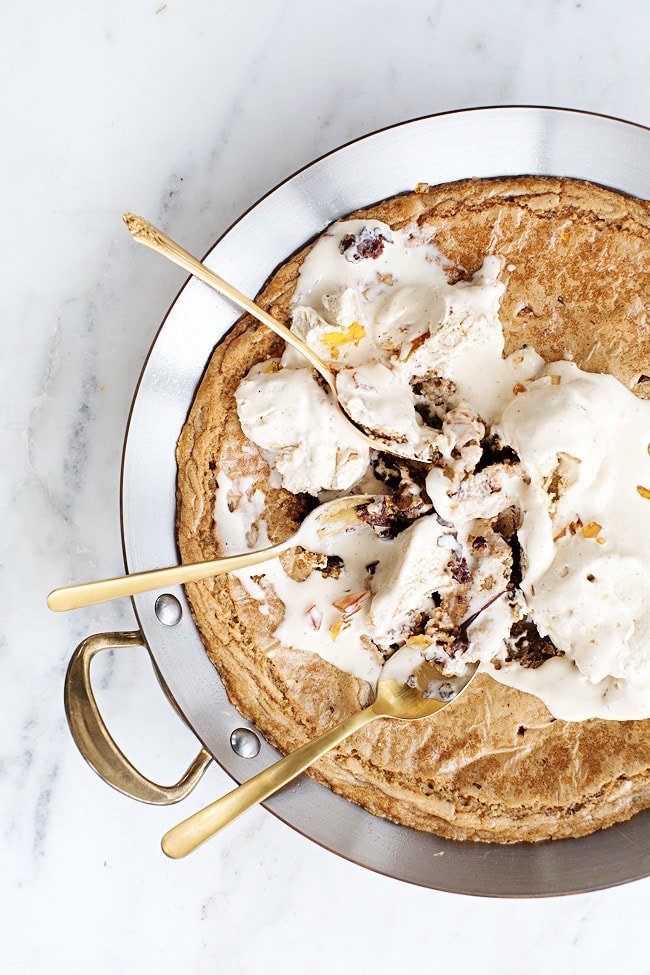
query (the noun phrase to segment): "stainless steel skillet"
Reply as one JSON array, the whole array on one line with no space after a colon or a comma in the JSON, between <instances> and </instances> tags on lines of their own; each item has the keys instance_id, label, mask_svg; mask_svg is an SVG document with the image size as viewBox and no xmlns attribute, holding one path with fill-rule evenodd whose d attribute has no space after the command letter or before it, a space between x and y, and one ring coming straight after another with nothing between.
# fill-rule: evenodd
<instances>
[{"instance_id":1,"label":"stainless steel skillet","mask_svg":"<svg viewBox=\"0 0 650 975\"><path fill-rule=\"evenodd\" d=\"M410 121L364 137L323 157L282 183L239 219L208 254L205 262L246 293L254 296L278 264L338 216L415 186L419 182L437 183L469 177L538 174L580 177L650 199L650 130L617 119L554 108L501 107L462 111ZM133 598L140 629L137 633L99 635L83 643L73 656L66 686L66 705L73 734L87 759L109 783L125 793L148 802L175 802L186 795L213 756L238 782L249 777L279 757L232 708L199 639L181 588ZM515 846L456 843L383 822L305 777L266 804L272 812L315 842L340 855L386 875L436 889L492 896L545 896L607 887L650 875L650 812L585 839ZM122 480L122 524L125 561L129 572L175 562L175 443L212 348L238 317L236 309L196 281L190 279L174 301L149 352L134 399L124 449ZM201 742L201 750L187 775L173 788L158 786L141 777L115 746L92 701L89 674L90 655L107 646L127 647L144 642L167 694Z\"/></svg>"}]
</instances>

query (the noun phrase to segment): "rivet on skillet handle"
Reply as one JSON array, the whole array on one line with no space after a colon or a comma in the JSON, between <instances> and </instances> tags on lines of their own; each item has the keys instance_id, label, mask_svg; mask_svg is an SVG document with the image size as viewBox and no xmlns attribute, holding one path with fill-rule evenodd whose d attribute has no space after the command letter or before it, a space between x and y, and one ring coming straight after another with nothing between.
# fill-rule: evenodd
<instances>
[{"instance_id":1,"label":"rivet on skillet handle","mask_svg":"<svg viewBox=\"0 0 650 975\"><path fill-rule=\"evenodd\" d=\"M97 633L85 639L74 652L67 671L64 690L64 702L68 723L75 742L85 760L104 781L122 793L143 802L159 805L173 804L185 798L199 782L213 756L203 748L177 783L169 786L158 785L145 777L132 765L113 740L100 714L90 683L90 664L95 654L103 650L145 646L140 631Z\"/></svg>"}]
</instances>

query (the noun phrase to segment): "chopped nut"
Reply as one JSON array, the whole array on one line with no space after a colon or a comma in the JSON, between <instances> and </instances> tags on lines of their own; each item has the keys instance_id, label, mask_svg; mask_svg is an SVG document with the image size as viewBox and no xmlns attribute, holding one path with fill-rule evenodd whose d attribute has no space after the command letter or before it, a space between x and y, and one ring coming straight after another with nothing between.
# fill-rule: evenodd
<instances>
[{"instance_id":1,"label":"chopped nut","mask_svg":"<svg viewBox=\"0 0 650 975\"><path fill-rule=\"evenodd\" d=\"M243 495L243 491L234 484L228 491L226 497L228 511L232 513L237 509Z\"/></svg>"},{"instance_id":2,"label":"chopped nut","mask_svg":"<svg viewBox=\"0 0 650 975\"><path fill-rule=\"evenodd\" d=\"M363 591L347 594L333 601L332 605L337 609L349 616L356 612L360 607L363 602L367 600L370 595L370 590L363 590Z\"/></svg>"},{"instance_id":3,"label":"chopped nut","mask_svg":"<svg viewBox=\"0 0 650 975\"><path fill-rule=\"evenodd\" d=\"M641 485L637 485L637 491L641 497L646 499L650 499L650 489ZM648 450L650 454L650 444Z\"/></svg>"},{"instance_id":4,"label":"chopped nut","mask_svg":"<svg viewBox=\"0 0 650 975\"><path fill-rule=\"evenodd\" d=\"M317 608L316 605L311 605L307 611L307 614L314 629L319 630L321 626L323 617L323 612Z\"/></svg>"},{"instance_id":5,"label":"chopped nut","mask_svg":"<svg viewBox=\"0 0 650 975\"><path fill-rule=\"evenodd\" d=\"M557 374L551 374L550 378L551 380L551 384L554 385L559 385L561 381L561 377Z\"/></svg>"},{"instance_id":6,"label":"chopped nut","mask_svg":"<svg viewBox=\"0 0 650 975\"><path fill-rule=\"evenodd\" d=\"M526 392L527 388L523 383L517 383L513 388L512 392L515 395Z\"/></svg>"},{"instance_id":7,"label":"chopped nut","mask_svg":"<svg viewBox=\"0 0 650 975\"><path fill-rule=\"evenodd\" d=\"M582 527L582 521L579 517L574 521L570 521L558 534L553 536L553 541L557 542L567 534L576 536Z\"/></svg>"},{"instance_id":8,"label":"chopped nut","mask_svg":"<svg viewBox=\"0 0 650 975\"><path fill-rule=\"evenodd\" d=\"M586 538L594 538L598 536L600 531L602 527L598 522L592 521L582 527L581 531L581 535Z\"/></svg>"},{"instance_id":9,"label":"chopped nut","mask_svg":"<svg viewBox=\"0 0 650 975\"><path fill-rule=\"evenodd\" d=\"M417 193L426 193L429 189L429 184L425 182L418 182L413 190Z\"/></svg>"},{"instance_id":10,"label":"chopped nut","mask_svg":"<svg viewBox=\"0 0 650 975\"><path fill-rule=\"evenodd\" d=\"M330 632L332 640L336 640L340 634L343 629L347 628L350 624L342 618L339 618L330 628Z\"/></svg>"},{"instance_id":11,"label":"chopped nut","mask_svg":"<svg viewBox=\"0 0 650 975\"><path fill-rule=\"evenodd\" d=\"M430 332L427 330L413 340L405 356L400 355L400 361L407 361L413 354L426 340L430 336Z\"/></svg>"}]
</instances>

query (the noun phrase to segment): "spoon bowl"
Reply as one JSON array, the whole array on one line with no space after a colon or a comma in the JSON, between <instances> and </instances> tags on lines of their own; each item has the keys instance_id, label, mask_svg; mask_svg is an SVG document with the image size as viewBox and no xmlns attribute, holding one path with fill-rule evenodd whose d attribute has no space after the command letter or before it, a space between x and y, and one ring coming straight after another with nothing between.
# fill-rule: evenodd
<instances>
[{"instance_id":1,"label":"spoon bowl","mask_svg":"<svg viewBox=\"0 0 650 975\"><path fill-rule=\"evenodd\" d=\"M376 499L374 495L357 495L331 500L319 506L308 514L295 534L282 542L266 548L214 560L150 570L107 579L75 584L53 590L47 598L47 604L50 609L57 612L76 609L119 598L174 585L192 582L255 565L276 558L307 539L315 529L319 536L330 535L347 529L356 523L358 509Z\"/></svg>"},{"instance_id":2,"label":"spoon bowl","mask_svg":"<svg viewBox=\"0 0 650 975\"><path fill-rule=\"evenodd\" d=\"M419 720L434 715L457 700L463 693L478 671L478 664L467 664L464 674L454 680L455 686L453 695L444 699L437 692L448 684L448 679L433 662L423 661L404 681L392 676L379 679L375 699L370 706L349 716L332 729L274 764L227 794L175 826L164 835L161 845L164 853L174 859L186 856L255 804L262 802L295 778L327 752L369 722L378 718L406 720Z\"/></svg>"}]
</instances>

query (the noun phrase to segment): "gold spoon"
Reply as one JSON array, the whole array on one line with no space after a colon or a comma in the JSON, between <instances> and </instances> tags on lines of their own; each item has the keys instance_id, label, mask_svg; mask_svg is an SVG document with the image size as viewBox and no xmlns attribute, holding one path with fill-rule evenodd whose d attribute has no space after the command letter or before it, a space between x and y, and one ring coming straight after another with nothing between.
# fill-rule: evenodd
<instances>
[{"instance_id":1,"label":"gold spoon","mask_svg":"<svg viewBox=\"0 0 650 975\"><path fill-rule=\"evenodd\" d=\"M341 405L337 391L335 375L323 361L310 347L283 324L233 286L203 264L195 257L144 218L128 212L122 216L129 231L135 240L172 261L214 289L269 328L301 354L323 378L332 395L338 412L370 446L375 449L409 458L411 454L398 449L400 445L371 434L356 424Z\"/></svg>"},{"instance_id":2,"label":"gold spoon","mask_svg":"<svg viewBox=\"0 0 650 975\"><path fill-rule=\"evenodd\" d=\"M286 540L267 548L204 562L192 563L145 571L123 576L71 585L53 590L46 599L49 609L59 612L84 607L118 598L174 585L198 581L202 579L258 564L273 559L307 539L314 528L320 536L333 534L355 524L357 509L375 500L375 495L355 495L332 500L320 505L307 515L296 533Z\"/></svg>"},{"instance_id":3,"label":"gold spoon","mask_svg":"<svg viewBox=\"0 0 650 975\"><path fill-rule=\"evenodd\" d=\"M122 215L124 222L135 240L172 261L211 287L272 330L305 357L323 378L336 398L335 380L333 374L327 366L310 347L284 325L233 286L208 268L195 257L144 218L128 212Z\"/></svg>"},{"instance_id":4,"label":"gold spoon","mask_svg":"<svg viewBox=\"0 0 650 975\"><path fill-rule=\"evenodd\" d=\"M462 694L477 672L478 664L466 665L466 683L454 680L458 688L454 696L448 700L441 700L432 695L432 684L448 681L434 663L424 662L417 667L407 684L392 677L379 678L375 701L367 708L348 717L331 730L287 756L171 829L163 836L161 845L165 854L172 858L181 858L193 851L252 806L263 801L295 778L327 752L367 723L381 717L405 720L418 720L437 713Z\"/></svg>"}]
</instances>

